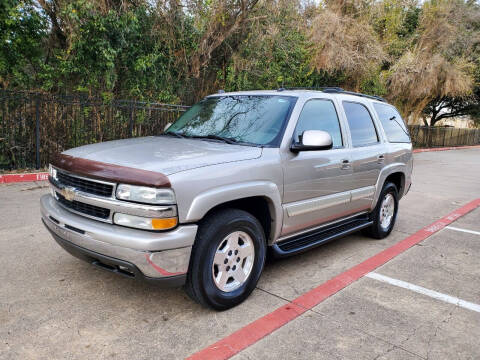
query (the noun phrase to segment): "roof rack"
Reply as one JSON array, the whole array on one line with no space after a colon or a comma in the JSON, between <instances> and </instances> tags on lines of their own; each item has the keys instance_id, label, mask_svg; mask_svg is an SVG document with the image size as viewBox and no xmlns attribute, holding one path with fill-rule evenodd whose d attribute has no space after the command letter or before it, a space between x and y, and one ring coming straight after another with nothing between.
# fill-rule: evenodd
<instances>
[{"instance_id":1,"label":"roof rack","mask_svg":"<svg viewBox=\"0 0 480 360\"><path fill-rule=\"evenodd\" d=\"M387 101L383 98L379 96L373 95L369 95L361 93L350 91L344 90L343 88L337 87L294 87L290 88L280 88L276 91L293 90L313 90L320 91L326 93L338 93L357 96L368 98L384 102L386 102Z\"/></svg>"}]
</instances>

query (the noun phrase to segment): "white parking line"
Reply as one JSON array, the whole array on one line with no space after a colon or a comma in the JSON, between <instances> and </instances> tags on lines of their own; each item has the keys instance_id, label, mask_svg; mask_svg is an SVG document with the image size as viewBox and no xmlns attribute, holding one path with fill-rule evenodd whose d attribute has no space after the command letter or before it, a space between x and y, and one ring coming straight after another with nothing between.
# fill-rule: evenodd
<instances>
[{"instance_id":1,"label":"white parking line","mask_svg":"<svg viewBox=\"0 0 480 360\"><path fill-rule=\"evenodd\" d=\"M446 226L445 228L452 230L473 234L478 235L480 236L480 232L464 229L459 228L450 226Z\"/></svg>"},{"instance_id":2,"label":"white parking line","mask_svg":"<svg viewBox=\"0 0 480 360\"><path fill-rule=\"evenodd\" d=\"M451 296L428 289L406 282L376 273L371 272L365 275L367 277L387 283L396 286L410 290L445 302L456 305L460 307L480 313L480 305L473 303Z\"/></svg>"}]
</instances>

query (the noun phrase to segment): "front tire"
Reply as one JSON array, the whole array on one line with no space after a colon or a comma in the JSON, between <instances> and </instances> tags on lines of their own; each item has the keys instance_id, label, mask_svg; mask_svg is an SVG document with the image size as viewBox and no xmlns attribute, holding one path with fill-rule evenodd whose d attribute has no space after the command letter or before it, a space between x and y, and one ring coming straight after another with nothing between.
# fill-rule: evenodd
<instances>
[{"instance_id":1,"label":"front tire","mask_svg":"<svg viewBox=\"0 0 480 360\"><path fill-rule=\"evenodd\" d=\"M201 222L192 253L185 288L188 295L195 301L205 306L218 310L225 310L241 303L247 298L256 286L264 267L266 251L266 243L264 231L258 220L248 212L237 209L224 209L211 214Z\"/></svg>"},{"instance_id":2,"label":"front tire","mask_svg":"<svg viewBox=\"0 0 480 360\"><path fill-rule=\"evenodd\" d=\"M396 185L390 182L384 184L374 211L370 215L373 222L372 226L363 231L366 235L376 239L382 239L388 236L391 232L395 223L398 211L398 191Z\"/></svg>"}]
</instances>

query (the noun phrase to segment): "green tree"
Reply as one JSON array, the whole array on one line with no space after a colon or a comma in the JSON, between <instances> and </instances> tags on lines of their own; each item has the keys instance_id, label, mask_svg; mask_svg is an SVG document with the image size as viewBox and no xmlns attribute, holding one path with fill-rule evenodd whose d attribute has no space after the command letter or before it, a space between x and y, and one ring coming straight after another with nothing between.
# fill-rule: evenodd
<instances>
[{"instance_id":1,"label":"green tree","mask_svg":"<svg viewBox=\"0 0 480 360\"><path fill-rule=\"evenodd\" d=\"M256 12L256 17L251 26L252 30L239 47L225 71L221 74L223 82L222 86L229 90L264 89L273 89L283 87L308 86L312 85L312 70L308 64L309 54L307 39L301 25L302 19L300 12L300 3L293 1L281 0L277 2L263 1Z\"/></svg>"},{"instance_id":2,"label":"green tree","mask_svg":"<svg viewBox=\"0 0 480 360\"><path fill-rule=\"evenodd\" d=\"M38 83L43 59L43 47L47 34L48 29L46 21L37 11L34 6L33 1L25 0L18 1L14 0L5 0L0 3L0 87L5 88L16 88L20 87L29 88L35 87Z\"/></svg>"},{"instance_id":3,"label":"green tree","mask_svg":"<svg viewBox=\"0 0 480 360\"><path fill-rule=\"evenodd\" d=\"M235 90L333 86L384 96L397 105L406 117L431 119L431 126L441 117L478 114L480 67L480 4L472 0L322 0L318 2L299 0L4 0L0 5L0 89L40 90L56 93L80 92L92 96L102 96L106 99L119 98L190 104L219 89Z\"/></svg>"}]
</instances>

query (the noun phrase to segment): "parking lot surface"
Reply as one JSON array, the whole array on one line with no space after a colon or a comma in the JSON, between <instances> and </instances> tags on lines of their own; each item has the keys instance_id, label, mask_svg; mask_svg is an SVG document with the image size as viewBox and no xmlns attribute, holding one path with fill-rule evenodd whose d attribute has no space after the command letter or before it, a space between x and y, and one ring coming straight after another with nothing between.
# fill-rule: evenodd
<instances>
[{"instance_id":1,"label":"parking lot surface","mask_svg":"<svg viewBox=\"0 0 480 360\"><path fill-rule=\"evenodd\" d=\"M385 240L373 240L357 234L330 243L298 256L268 263L257 287L248 300L236 308L221 313L208 310L192 302L181 289L161 289L97 269L69 255L55 243L40 221L39 197L48 191L45 182L0 185L0 330L0 359L93 359L104 358L127 359L181 359L197 353L196 358L206 358L201 351L252 323L388 248L480 197L480 148L415 154L413 184L409 193L400 203L400 211L394 231ZM480 206L461 216L387 262L291 319L260 339L251 341L234 355L235 359L477 359L480 355L480 269L478 262L480 251Z\"/></svg>"}]
</instances>

